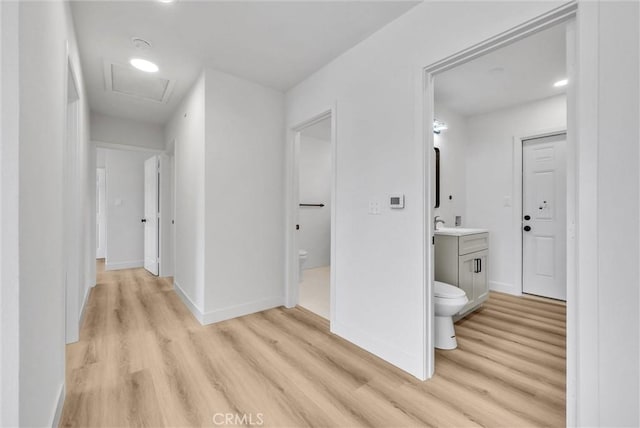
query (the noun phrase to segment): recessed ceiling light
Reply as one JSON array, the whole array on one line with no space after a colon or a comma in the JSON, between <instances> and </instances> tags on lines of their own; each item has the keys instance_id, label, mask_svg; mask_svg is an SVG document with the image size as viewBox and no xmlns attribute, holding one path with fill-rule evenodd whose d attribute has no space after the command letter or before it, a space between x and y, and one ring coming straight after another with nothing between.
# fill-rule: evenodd
<instances>
[{"instance_id":1,"label":"recessed ceiling light","mask_svg":"<svg viewBox=\"0 0 640 428\"><path fill-rule=\"evenodd\" d=\"M176 1L174 0L158 0L159 2L164 3L172 3Z\"/></svg>"},{"instance_id":2,"label":"recessed ceiling light","mask_svg":"<svg viewBox=\"0 0 640 428\"><path fill-rule=\"evenodd\" d=\"M568 83L568 79L563 79L554 83L553 87L562 87L567 85Z\"/></svg>"},{"instance_id":3,"label":"recessed ceiling light","mask_svg":"<svg viewBox=\"0 0 640 428\"><path fill-rule=\"evenodd\" d=\"M154 63L143 59L138 58L134 58L130 60L130 64L134 67L142 71L153 73L153 72L157 72L159 70L158 66Z\"/></svg>"}]
</instances>

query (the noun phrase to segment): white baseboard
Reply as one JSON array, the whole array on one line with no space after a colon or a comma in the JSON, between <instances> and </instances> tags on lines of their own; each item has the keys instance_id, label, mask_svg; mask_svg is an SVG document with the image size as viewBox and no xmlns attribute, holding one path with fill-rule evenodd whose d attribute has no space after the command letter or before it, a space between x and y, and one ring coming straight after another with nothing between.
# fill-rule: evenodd
<instances>
[{"instance_id":1,"label":"white baseboard","mask_svg":"<svg viewBox=\"0 0 640 428\"><path fill-rule=\"evenodd\" d=\"M58 428L60 421L65 400L66 389L65 388L65 384L63 383L60 388L60 390L57 403L53 417L52 424L51 423L52 428Z\"/></svg>"},{"instance_id":2,"label":"white baseboard","mask_svg":"<svg viewBox=\"0 0 640 428\"><path fill-rule=\"evenodd\" d=\"M405 350L394 345L380 340L359 329L336 322L332 322L330 325L331 332L369 352L397 367L407 372L421 381L426 380L422 359L415 355L406 352Z\"/></svg>"},{"instance_id":3,"label":"white baseboard","mask_svg":"<svg viewBox=\"0 0 640 428\"><path fill-rule=\"evenodd\" d=\"M89 296L93 287L94 286L89 286L91 287L86 288L85 295L80 309L79 320L79 329L82 326L85 314L86 306Z\"/></svg>"},{"instance_id":4,"label":"white baseboard","mask_svg":"<svg viewBox=\"0 0 640 428\"><path fill-rule=\"evenodd\" d=\"M134 261L118 262L112 263L106 262L105 265L105 270L109 271L112 270L126 269L143 267L144 265L144 260L136 260L138 261Z\"/></svg>"},{"instance_id":5,"label":"white baseboard","mask_svg":"<svg viewBox=\"0 0 640 428\"><path fill-rule=\"evenodd\" d=\"M285 305L284 304L284 297L280 296L258 300L239 305L229 307L215 310L204 313L191 299L174 279L174 289L180 298L194 316L202 325L211 324L238 317Z\"/></svg>"},{"instance_id":6,"label":"white baseboard","mask_svg":"<svg viewBox=\"0 0 640 428\"><path fill-rule=\"evenodd\" d=\"M278 296L276 297L266 298L242 304L219 309L205 313L203 319L203 324L210 324L250 314L262 311L276 307L283 306L285 300L283 296Z\"/></svg>"},{"instance_id":7,"label":"white baseboard","mask_svg":"<svg viewBox=\"0 0 640 428\"><path fill-rule=\"evenodd\" d=\"M204 317L202 311L198 307L189 297L174 279L174 289L176 293L194 316L201 324L205 324L203 322Z\"/></svg>"},{"instance_id":8,"label":"white baseboard","mask_svg":"<svg viewBox=\"0 0 640 428\"><path fill-rule=\"evenodd\" d=\"M520 288L512 284L499 282L495 281L489 281L489 287L491 291L495 291L504 293L518 296L522 295Z\"/></svg>"}]
</instances>

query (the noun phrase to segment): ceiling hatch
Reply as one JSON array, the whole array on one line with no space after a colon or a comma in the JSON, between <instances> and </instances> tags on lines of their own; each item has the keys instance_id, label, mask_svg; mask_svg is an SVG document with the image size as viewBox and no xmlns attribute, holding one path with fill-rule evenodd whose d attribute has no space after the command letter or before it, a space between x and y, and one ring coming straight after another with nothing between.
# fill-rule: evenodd
<instances>
[{"instance_id":1,"label":"ceiling hatch","mask_svg":"<svg viewBox=\"0 0 640 428\"><path fill-rule=\"evenodd\" d=\"M110 61L104 61L104 67L105 87L106 91L159 103L167 103L173 89L175 82L171 80L138 70L130 66L118 64Z\"/></svg>"}]
</instances>

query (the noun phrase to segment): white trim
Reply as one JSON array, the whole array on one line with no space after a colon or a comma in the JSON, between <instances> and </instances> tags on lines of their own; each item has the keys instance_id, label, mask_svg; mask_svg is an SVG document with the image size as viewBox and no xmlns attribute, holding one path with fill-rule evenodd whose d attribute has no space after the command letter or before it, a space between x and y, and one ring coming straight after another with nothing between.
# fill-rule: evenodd
<instances>
[{"instance_id":1,"label":"white trim","mask_svg":"<svg viewBox=\"0 0 640 428\"><path fill-rule=\"evenodd\" d=\"M174 290L186 306L194 316L200 323L200 324L204 324L203 319L204 321L204 316L202 311L190 298L184 291L174 279Z\"/></svg>"},{"instance_id":2,"label":"white trim","mask_svg":"<svg viewBox=\"0 0 640 428\"><path fill-rule=\"evenodd\" d=\"M154 154L161 154L166 151L163 149L151 148L152 147L137 146L125 144L104 142L97 140L91 140L91 144L92 144L97 148L109 149L116 150L133 151L146 152Z\"/></svg>"},{"instance_id":3,"label":"white trim","mask_svg":"<svg viewBox=\"0 0 640 428\"><path fill-rule=\"evenodd\" d=\"M144 260L137 260L133 261L118 262L114 263L105 262L105 271L117 270L124 269L137 268L144 267Z\"/></svg>"},{"instance_id":4,"label":"white trim","mask_svg":"<svg viewBox=\"0 0 640 428\"><path fill-rule=\"evenodd\" d=\"M518 296L522 296L521 288L514 284L505 283L496 281L489 281L489 287L491 291L494 291L508 294Z\"/></svg>"},{"instance_id":5,"label":"white trim","mask_svg":"<svg viewBox=\"0 0 640 428\"><path fill-rule=\"evenodd\" d=\"M597 340L589 342L588 346L580 345L580 353L577 352L577 325L585 325L597 328L597 310L589 313L588 309L597 308L597 301L593 302L593 296L597 297L597 283L589 290L596 290L586 298L577 299L577 277L582 281L588 260L594 257L592 253L597 251L597 236L591 236L583 241L587 234L597 235L597 209L592 208L597 204L597 193L593 195L598 169L586 171L579 166L597 165L597 132L596 126L597 111L577 112L576 98L585 94L590 108L597 99L597 54L585 59L577 51L584 52L578 44L568 43L568 59L576 60L574 66L568 68L569 78L573 83L567 91L572 109L567 127L579 133L580 149L574 136L568 132L568 157L577 156L576 168L566 173L574 175L573 179L580 178L593 186L586 190L581 186L568 189L567 198L580 202L574 213L567 212L567 220L578 232L575 239L568 243L567 286L567 394L566 421L569 426L580 424L577 415L583 410L578 408L579 397L575 400L578 390L577 382L578 372L586 374L585 368L577 367L580 362L577 355L592 354L588 365L592 370L597 364ZM423 68L423 96L422 109L417 109L421 117L417 121L423 125L421 132L424 148L423 181L426 193L424 215L425 230L429 233L426 237L431 238L431 218L434 210L431 205L429 164L433 143L432 127L433 113L433 76L564 21L576 18L578 29L590 28L593 46L597 46L597 24L598 4L588 8L589 19L583 21L584 5L589 2L581 2L579 13L578 3L574 0L489 39ZM434 363L433 338L433 327L426 329L424 342L427 346L425 354L425 373L430 377L430 368ZM429 272L429 266L425 266L424 287L425 301L429 301L432 290ZM596 147L588 147L587 159L579 157L587 133L585 129L589 131L590 144ZM432 304L425 304L425 320L433 324ZM587 64L592 67L586 73L591 78L588 82L579 82L577 77L583 73ZM585 258L578 252L579 242L583 242L581 248L591 246L589 256ZM592 271L598 269L594 264L588 268L591 272L590 281L597 281L597 276ZM598 393L597 384L590 391L591 402ZM427 242L424 260L429 260L430 249ZM584 323L586 315L593 319L590 323ZM597 379L597 370L592 372L591 378ZM589 305L581 311L577 309L585 303ZM580 391L589 390L588 386L582 385ZM590 126L582 127L590 120ZM432 260L424 264L434 265ZM568 302L572 296L576 301ZM577 259L577 264L569 263ZM578 324L578 319L585 324ZM586 101L581 99L581 105Z\"/></svg>"},{"instance_id":6,"label":"white trim","mask_svg":"<svg viewBox=\"0 0 640 428\"><path fill-rule=\"evenodd\" d=\"M86 310L86 305L88 301L92 289L95 284L94 285L90 285L86 287L86 291L84 297L80 310L79 319L79 327L81 327L83 323Z\"/></svg>"},{"instance_id":7,"label":"white trim","mask_svg":"<svg viewBox=\"0 0 640 428\"><path fill-rule=\"evenodd\" d=\"M263 311L284 305L284 296L275 296L272 297L241 304L204 313L201 323L205 325L219 322Z\"/></svg>"},{"instance_id":8,"label":"white trim","mask_svg":"<svg viewBox=\"0 0 640 428\"><path fill-rule=\"evenodd\" d=\"M59 425L61 416L65 401L66 393L66 388L64 382L60 387L57 403L54 412L52 420L52 425L51 423L52 428L57 428Z\"/></svg>"},{"instance_id":9,"label":"white trim","mask_svg":"<svg viewBox=\"0 0 640 428\"><path fill-rule=\"evenodd\" d=\"M276 296L258 300L215 310L204 313L191 299L184 291L176 281L174 281L174 290L186 306L201 325L211 324L243 316L285 305L284 304L285 299L284 296Z\"/></svg>"},{"instance_id":10,"label":"white trim","mask_svg":"<svg viewBox=\"0 0 640 428\"><path fill-rule=\"evenodd\" d=\"M522 218L524 214L522 210L523 196L523 144L527 140L550 137L558 135L567 135L567 126L564 127L525 132L518 136L513 136L513 157L512 180L513 186L512 190L513 200L512 220L514 247L516 254L514 269L514 278L513 285L518 291L516 295L523 295L523 263ZM567 175L571 172L567 168ZM569 232L567 228L567 242Z\"/></svg>"},{"instance_id":11,"label":"white trim","mask_svg":"<svg viewBox=\"0 0 640 428\"><path fill-rule=\"evenodd\" d=\"M335 333L332 326L335 322L336 306L335 292L337 261L337 220L337 161L337 102L333 104L316 115L290 128L288 134L286 167L287 167L285 208L286 216L286 249L285 278L286 282L284 303L286 307L293 307L298 304L299 297L298 268L299 259L297 234L295 226L298 222L298 212L299 196L298 187L300 132L305 128L327 118L331 117L331 204L330 283L330 330Z\"/></svg>"}]
</instances>

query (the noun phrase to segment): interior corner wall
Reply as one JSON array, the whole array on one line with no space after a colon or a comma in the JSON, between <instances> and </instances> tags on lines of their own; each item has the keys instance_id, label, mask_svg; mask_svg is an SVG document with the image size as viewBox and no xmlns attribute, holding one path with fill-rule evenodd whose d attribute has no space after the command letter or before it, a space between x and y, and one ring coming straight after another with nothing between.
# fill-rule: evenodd
<instances>
[{"instance_id":1,"label":"interior corner wall","mask_svg":"<svg viewBox=\"0 0 640 428\"><path fill-rule=\"evenodd\" d=\"M174 155L175 235L174 285L179 294L201 322L204 306L205 284L204 280L205 270L205 169L205 77L203 73L165 127L165 140L168 146L175 139Z\"/></svg>"},{"instance_id":2,"label":"interior corner wall","mask_svg":"<svg viewBox=\"0 0 640 428\"><path fill-rule=\"evenodd\" d=\"M144 216L144 162L153 155L146 152L130 150L117 150L105 149L106 196L106 240L107 244L105 262L105 269L110 270L140 267L144 266L144 224L140 221Z\"/></svg>"},{"instance_id":3,"label":"interior corner wall","mask_svg":"<svg viewBox=\"0 0 640 428\"><path fill-rule=\"evenodd\" d=\"M449 129L443 131L439 134L434 134L434 146L440 149L440 206L433 211L434 216L438 216L445 221L444 227L455 227L455 216L462 216L462 225L466 225L467 218L466 213L466 162L468 137L466 119L460 115L436 102L435 107L435 117L447 124Z\"/></svg>"},{"instance_id":4,"label":"interior corner wall","mask_svg":"<svg viewBox=\"0 0 640 428\"><path fill-rule=\"evenodd\" d=\"M307 136L302 133L300 137L299 166L299 197L300 203L315 204L324 204L324 207L299 207L298 216L300 227L298 234L299 248L308 251L308 257L303 268L308 269L330 265L331 235L331 187L332 179L331 141L319 139Z\"/></svg>"},{"instance_id":5,"label":"interior corner wall","mask_svg":"<svg viewBox=\"0 0 640 428\"><path fill-rule=\"evenodd\" d=\"M284 95L280 92L216 70L206 69L206 105L205 184L205 322L215 322L284 304L284 119Z\"/></svg>"},{"instance_id":6,"label":"interior corner wall","mask_svg":"<svg viewBox=\"0 0 640 428\"><path fill-rule=\"evenodd\" d=\"M91 140L102 143L139 147L162 151L165 147L164 129L162 125L154 123L145 122L112 116L93 111L90 112L91 127Z\"/></svg>"},{"instance_id":7,"label":"interior corner wall","mask_svg":"<svg viewBox=\"0 0 640 428\"><path fill-rule=\"evenodd\" d=\"M567 103L566 94L556 96L466 118L468 141L463 165L466 172L466 217L464 226L489 229L490 240L489 283L491 289L516 294L521 294L520 285L514 284L516 261L515 257L521 252L515 245L513 220L515 211L520 210L515 205L513 174L514 174L514 138L553 130L566 129L567 119ZM505 199L509 201L506 207Z\"/></svg>"},{"instance_id":8,"label":"interior corner wall","mask_svg":"<svg viewBox=\"0 0 640 428\"><path fill-rule=\"evenodd\" d=\"M19 2L17 23L19 28L19 166L19 225L18 229L19 249L19 359L19 392L19 426L51 426L60 409L64 382L65 360L65 307L63 205L63 169L66 137L67 69L67 42L71 61L75 68L81 100L79 115L81 129L78 165L81 182L90 174L85 156L90 156L91 149L87 147L88 122L86 100L69 6L63 2ZM95 256L85 253L82 258L95 264ZM79 189L96 184L82 182ZM91 228L90 224L82 224L83 231ZM85 266L85 273L90 271L90 267ZM47 215L43 222L43 209Z\"/></svg>"},{"instance_id":9,"label":"interior corner wall","mask_svg":"<svg viewBox=\"0 0 640 428\"><path fill-rule=\"evenodd\" d=\"M453 54L523 23L562 4L562 2L423 2L351 49L286 93L287 128L291 128L319 114L335 103L337 107L337 177L335 295L334 321L331 326L332 331L421 379L429 376L432 350L425 347L432 328L425 319L428 312L424 280L432 275L427 261L431 250L425 243L427 228L424 209L426 192L423 171L430 174L431 168L424 161L421 108L423 88L423 68ZM388 194L404 193L405 209L392 211L387 204ZM371 201L380 203L383 209L380 215L368 215L368 206Z\"/></svg>"}]
</instances>

